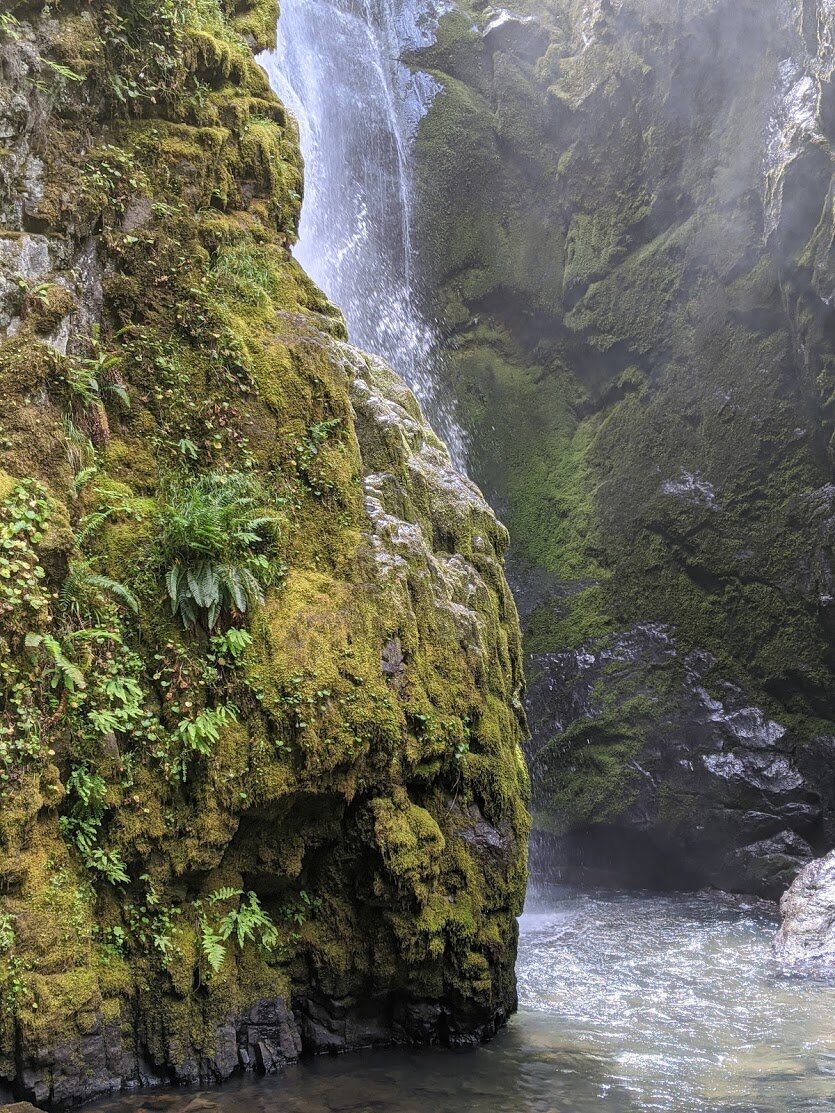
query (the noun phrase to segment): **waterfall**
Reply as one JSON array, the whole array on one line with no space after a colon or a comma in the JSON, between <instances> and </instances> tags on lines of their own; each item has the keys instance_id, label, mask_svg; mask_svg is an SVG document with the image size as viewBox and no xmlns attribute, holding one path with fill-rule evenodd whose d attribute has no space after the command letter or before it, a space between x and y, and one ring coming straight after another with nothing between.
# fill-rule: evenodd
<instances>
[{"instance_id":1,"label":"waterfall","mask_svg":"<svg viewBox=\"0 0 835 1113\"><path fill-rule=\"evenodd\" d=\"M412 149L418 125L441 87L427 73L413 72L401 61L404 53L432 43L443 0L283 0L276 50L259 58L275 90L297 118L305 164L305 196L295 257L345 315L352 341L388 362L409 384L460 466L465 454L464 438L440 387L438 335L433 324L422 311L413 240Z\"/></svg>"},{"instance_id":2,"label":"waterfall","mask_svg":"<svg viewBox=\"0 0 835 1113\"><path fill-rule=\"evenodd\" d=\"M783 189L787 169L808 143L823 139L820 127L820 104L822 87L830 81L835 71L835 0L814 0L814 5L794 0L792 7L792 20L796 28L798 44L798 56L786 58L780 63L778 85L766 140L764 199L766 239L778 226L782 215Z\"/></svg>"}]
</instances>

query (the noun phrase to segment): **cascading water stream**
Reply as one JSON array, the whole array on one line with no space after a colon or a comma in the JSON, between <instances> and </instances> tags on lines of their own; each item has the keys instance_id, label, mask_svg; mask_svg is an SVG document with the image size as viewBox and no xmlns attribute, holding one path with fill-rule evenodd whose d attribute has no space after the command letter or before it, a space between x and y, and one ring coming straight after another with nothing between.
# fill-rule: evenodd
<instances>
[{"instance_id":1,"label":"cascading water stream","mask_svg":"<svg viewBox=\"0 0 835 1113\"><path fill-rule=\"evenodd\" d=\"M779 226L782 212L784 186L787 170L807 145L822 138L820 127L820 104L822 89L831 79L835 70L835 0L820 0L814 11L814 19L809 19L810 11L803 3L792 1L792 21L796 28L798 47L796 53L781 62L772 116L769 124L764 165L764 202L766 239Z\"/></svg>"},{"instance_id":2,"label":"cascading water stream","mask_svg":"<svg viewBox=\"0 0 835 1113\"><path fill-rule=\"evenodd\" d=\"M463 466L464 438L438 382L438 334L421 309L420 285L415 266L412 233L413 211L412 146L418 124L441 87L427 74L411 71L401 60L405 52L430 44L442 6L435 0L285 0L278 28L278 48L260 59L280 97L297 118L306 166L305 193L296 258L345 315L353 342L389 362L415 392L437 431L444 437L457 464Z\"/></svg>"}]
</instances>

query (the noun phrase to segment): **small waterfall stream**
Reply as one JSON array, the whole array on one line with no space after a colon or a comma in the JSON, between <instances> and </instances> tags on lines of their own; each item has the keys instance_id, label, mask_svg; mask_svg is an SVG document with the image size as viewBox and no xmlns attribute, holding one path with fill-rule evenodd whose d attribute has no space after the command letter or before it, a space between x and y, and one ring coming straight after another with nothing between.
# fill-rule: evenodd
<instances>
[{"instance_id":1,"label":"small waterfall stream","mask_svg":"<svg viewBox=\"0 0 835 1113\"><path fill-rule=\"evenodd\" d=\"M305 195L296 258L345 314L352 342L389 362L415 392L437 431L444 437L456 462L463 467L465 441L438 380L438 334L421 309L420 282L416 271L412 235L414 190L411 150L418 124L441 88L428 74L411 71L401 60L404 53L430 43L443 6L439 0L283 0L276 50L259 58L280 97L298 119L305 165Z\"/></svg>"},{"instance_id":2,"label":"small waterfall stream","mask_svg":"<svg viewBox=\"0 0 835 1113\"><path fill-rule=\"evenodd\" d=\"M784 184L788 168L807 145L823 139L820 128L820 104L823 87L831 80L835 69L835 0L820 0L814 10L799 0L792 0L792 22L796 29L798 47L795 54L781 61L773 111L768 130L764 166L764 202L766 239L778 227L782 213Z\"/></svg>"}]
</instances>

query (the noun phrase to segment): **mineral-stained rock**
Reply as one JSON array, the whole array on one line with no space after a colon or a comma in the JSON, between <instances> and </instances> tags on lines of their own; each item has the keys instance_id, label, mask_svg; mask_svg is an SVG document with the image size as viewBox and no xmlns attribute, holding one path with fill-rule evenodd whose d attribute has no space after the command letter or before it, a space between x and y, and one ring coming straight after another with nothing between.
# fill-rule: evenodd
<instances>
[{"instance_id":1,"label":"mineral-stained rock","mask_svg":"<svg viewBox=\"0 0 835 1113\"><path fill-rule=\"evenodd\" d=\"M806 865L796 877L782 898L780 904L782 924L775 940L775 953L780 960L792 965L808 965L835 971L835 851Z\"/></svg>"}]
</instances>

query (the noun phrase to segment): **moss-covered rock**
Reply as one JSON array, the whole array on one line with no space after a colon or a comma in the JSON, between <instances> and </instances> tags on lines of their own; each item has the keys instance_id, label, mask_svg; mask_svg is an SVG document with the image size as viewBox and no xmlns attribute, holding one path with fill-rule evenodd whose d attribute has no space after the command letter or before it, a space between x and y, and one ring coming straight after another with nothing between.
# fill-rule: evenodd
<instances>
[{"instance_id":1,"label":"moss-covered rock","mask_svg":"<svg viewBox=\"0 0 835 1113\"><path fill-rule=\"evenodd\" d=\"M408 390L388 369L346 345L342 317L291 259L303 182L296 132L252 56L272 39L276 9L270 2L67 3L50 15L39 5L15 2L0 20L0 108L5 146L0 165L0 382L4 399L0 440L0 1074L19 1096L58 1106L144 1080L222 1079L243 1064L271 1071L301 1052L396 1040L468 1042L489 1036L514 1008L515 919L524 895L527 826L519 623L501 566L508 537L474 486L458 475Z\"/></svg>"},{"instance_id":2,"label":"moss-covered rock","mask_svg":"<svg viewBox=\"0 0 835 1113\"><path fill-rule=\"evenodd\" d=\"M779 3L626 0L619 4L524 0L508 14L466 2L442 18L437 43L415 59L443 85L418 133L420 245L436 311L453 334L446 361L472 448L472 471L508 524L512 539L510 574L522 612L531 681L535 812L545 829L598 847L604 829L645 831L657 850L675 845L681 864L666 877L773 891L787 873L762 838L783 837L796 864L835 838L835 795L821 756L833 731L832 562L828 546L832 476L831 137L825 92L831 71L825 14L801 24ZM701 690L724 708L729 690L784 731L771 756L801 781L811 806L793 813L792 788L752 805L744 781L705 772L718 739L690 721ZM780 104L789 56L820 94L815 127L797 130ZM663 626L681 676L675 684L639 630ZM604 705L589 692L608 683L598 665L631 646ZM701 820L705 804L723 812L721 846ZM686 663L695 651L712 662L697 684ZM740 759L756 766L755 746Z\"/></svg>"}]
</instances>

